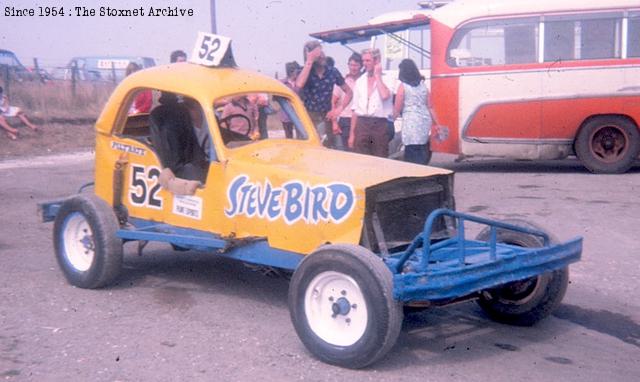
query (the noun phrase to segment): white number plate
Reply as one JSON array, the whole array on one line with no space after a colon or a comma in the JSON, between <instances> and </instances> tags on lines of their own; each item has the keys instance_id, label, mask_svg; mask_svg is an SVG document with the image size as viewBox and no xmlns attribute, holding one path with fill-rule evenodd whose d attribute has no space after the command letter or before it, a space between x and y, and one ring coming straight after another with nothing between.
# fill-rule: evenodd
<instances>
[{"instance_id":1,"label":"white number plate","mask_svg":"<svg viewBox=\"0 0 640 382\"><path fill-rule=\"evenodd\" d=\"M159 194L161 187L159 183L160 170L158 167L152 166L147 167L133 163L132 165L129 189L129 200L132 205L139 207L146 207L156 209L162 209L163 203L163 199Z\"/></svg>"},{"instance_id":2,"label":"white number plate","mask_svg":"<svg viewBox=\"0 0 640 382\"><path fill-rule=\"evenodd\" d=\"M126 68L130 62L129 60L108 60L104 59L106 60L98 60L97 65L98 69L111 69L112 67L116 69L126 69Z\"/></svg>"},{"instance_id":3,"label":"white number plate","mask_svg":"<svg viewBox=\"0 0 640 382\"><path fill-rule=\"evenodd\" d=\"M190 61L199 64L207 66L218 66L228 49L231 39L227 37L203 32L199 32L191 57Z\"/></svg>"}]
</instances>

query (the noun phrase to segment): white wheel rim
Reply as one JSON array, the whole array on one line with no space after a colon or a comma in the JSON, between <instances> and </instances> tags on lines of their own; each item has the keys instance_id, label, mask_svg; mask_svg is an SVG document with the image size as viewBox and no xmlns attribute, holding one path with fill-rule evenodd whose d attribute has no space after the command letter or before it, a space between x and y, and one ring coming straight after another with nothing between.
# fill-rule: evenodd
<instances>
[{"instance_id":1,"label":"white wheel rim","mask_svg":"<svg viewBox=\"0 0 640 382\"><path fill-rule=\"evenodd\" d=\"M354 279L342 273L330 271L317 274L309 284L305 292L304 305L305 314L311 330L324 341L334 346L349 346L355 343L364 335L368 321L368 313L365 299L359 286Z\"/></svg>"},{"instance_id":2,"label":"white wheel rim","mask_svg":"<svg viewBox=\"0 0 640 382\"><path fill-rule=\"evenodd\" d=\"M81 213L75 212L66 218L62 234L64 254L69 264L78 271L82 272L89 269L95 257L95 248L92 230L86 219Z\"/></svg>"}]
</instances>

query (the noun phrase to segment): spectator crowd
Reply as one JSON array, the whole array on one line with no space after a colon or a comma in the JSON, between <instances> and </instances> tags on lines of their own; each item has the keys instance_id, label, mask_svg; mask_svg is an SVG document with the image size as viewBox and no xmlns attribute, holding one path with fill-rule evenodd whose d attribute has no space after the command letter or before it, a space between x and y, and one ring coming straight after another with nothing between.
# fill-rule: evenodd
<instances>
[{"instance_id":1,"label":"spectator crowd","mask_svg":"<svg viewBox=\"0 0 640 382\"><path fill-rule=\"evenodd\" d=\"M395 134L394 120L402 116L402 142L405 148L404 159L409 162L427 165L430 159L429 138L431 127L434 121L429 92L424 79L413 60L405 59L399 65L398 86L394 78L382 71L380 50L376 49L366 49L359 53L352 53L347 62L347 73L344 77L336 67L333 59L326 56L319 41L309 41L303 47L304 66L300 66L296 61L285 64L286 77L282 82L296 92L302 99L317 132L323 141L324 145L330 148L383 157L389 157L389 143ZM283 126L287 131L289 122L284 115L282 120Z\"/></svg>"},{"instance_id":2,"label":"spectator crowd","mask_svg":"<svg viewBox=\"0 0 640 382\"><path fill-rule=\"evenodd\" d=\"M286 77L281 81L300 96L318 134L325 146L334 149L384 157L389 157L389 143L395 136L394 120L402 116L401 140L404 147L404 160L426 165L430 159L429 138L431 127L434 121L428 88L415 63L410 58L401 61L397 80L382 70L380 53L379 49L366 49L359 53L354 52L348 59L346 65L346 75L342 75L332 58L325 55L322 45L317 41L309 41L303 47L303 66L296 61L286 62L285 67ZM228 100L221 117L242 113L247 115L247 121L258 126L260 132L254 132L255 137L262 138L267 137L266 116L273 113L266 95L258 94ZM18 120L27 127L35 131L39 130L19 107L10 105L9 100L0 86L0 126L11 141L19 138L19 131L8 120ZM149 113L153 102L152 91L138 92L128 114ZM288 115L280 109L279 116L286 138L293 138L298 133ZM175 50L170 57L170 63L184 62L187 58L186 52ZM178 95L162 94L159 103L182 102ZM236 119L229 128L237 132L247 131L247 126L240 126L243 122ZM126 69L128 75L142 68L132 61Z\"/></svg>"}]
</instances>

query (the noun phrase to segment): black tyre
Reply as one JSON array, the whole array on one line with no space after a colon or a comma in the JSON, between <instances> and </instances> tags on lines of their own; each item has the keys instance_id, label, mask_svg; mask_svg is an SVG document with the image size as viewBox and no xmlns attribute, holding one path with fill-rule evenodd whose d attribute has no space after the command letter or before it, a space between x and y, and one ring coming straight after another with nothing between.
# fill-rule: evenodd
<instances>
[{"instance_id":1,"label":"black tyre","mask_svg":"<svg viewBox=\"0 0 640 382\"><path fill-rule=\"evenodd\" d=\"M575 154L586 168L595 173L624 173L631 167L640 153L640 133L637 128L629 119L618 116L603 116L590 119L580 130L575 141Z\"/></svg>"},{"instance_id":2,"label":"black tyre","mask_svg":"<svg viewBox=\"0 0 640 382\"><path fill-rule=\"evenodd\" d=\"M63 203L56 217L54 225L54 244L57 261L69 283L82 288L97 288L105 286L118 276L122 267L123 252L122 247L122 241L115 236L119 226L118 221L111 207L101 199L92 194L74 196Z\"/></svg>"},{"instance_id":3,"label":"black tyre","mask_svg":"<svg viewBox=\"0 0 640 382\"><path fill-rule=\"evenodd\" d=\"M568 268L548 272L531 278L515 281L484 292L477 302L483 310L495 321L507 324L522 326L531 326L546 317L559 305L565 294L568 284ZM540 247L544 245L542 238L514 231L498 229L497 234L497 241L503 243L525 247ZM526 221L514 219L505 222L524 227L544 231L535 225ZM478 235L477 240L487 241L491 235L488 227ZM549 235L552 243L557 241L553 236Z\"/></svg>"},{"instance_id":4,"label":"black tyre","mask_svg":"<svg viewBox=\"0 0 640 382\"><path fill-rule=\"evenodd\" d=\"M379 257L362 247L351 245L325 245L303 260L293 275L289 289L289 306L292 322L300 339L311 353L324 362L348 368L362 368L382 358L395 344L402 325L402 304L393 299L393 285L391 272Z\"/></svg>"}]
</instances>

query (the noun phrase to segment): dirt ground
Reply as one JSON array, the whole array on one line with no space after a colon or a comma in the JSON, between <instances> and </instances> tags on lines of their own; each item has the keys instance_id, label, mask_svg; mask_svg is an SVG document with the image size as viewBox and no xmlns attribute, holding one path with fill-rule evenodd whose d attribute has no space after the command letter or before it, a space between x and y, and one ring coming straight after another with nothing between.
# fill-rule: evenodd
<instances>
[{"instance_id":1,"label":"dirt ground","mask_svg":"<svg viewBox=\"0 0 640 382\"><path fill-rule=\"evenodd\" d=\"M13 123L12 125L19 129L19 136L17 140L11 140L4 131L0 129L0 161L8 159L67 153L72 153L82 151L88 151L93 149L95 136L94 125L88 122L78 123L66 122L68 123L60 123L38 124L40 131L33 131L25 126Z\"/></svg>"},{"instance_id":2,"label":"dirt ground","mask_svg":"<svg viewBox=\"0 0 640 382\"><path fill-rule=\"evenodd\" d=\"M407 314L397 344L384 359L365 370L343 369L324 364L311 356L295 334L287 305L288 283L284 278L274 279L211 253L175 252L168 244L150 243L139 257L135 243L125 244L125 265L118 281L105 289L90 290L70 287L56 262L52 240L53 223L39 223L35 203L69 196L93 178L92 158L34 166L21 162L0 169L2 197L0 219L0 361L0 381L261 381L266 382L319 381L484 381L499 382L564 381L569 382L640 381L640 258L637 251L640 169L621 175L597 175L588 173L575 158L562 161L497 161L454 162L454 155L435 154L434 165L455 170L456 209L499 220L522 219L541 224L563 242L577 236L584 236L583 260L570 267L571 282L564 300L552 316L533 327L514 327L493 322L472 302Z\"/></svg>"}]
</instances>

